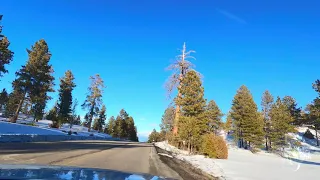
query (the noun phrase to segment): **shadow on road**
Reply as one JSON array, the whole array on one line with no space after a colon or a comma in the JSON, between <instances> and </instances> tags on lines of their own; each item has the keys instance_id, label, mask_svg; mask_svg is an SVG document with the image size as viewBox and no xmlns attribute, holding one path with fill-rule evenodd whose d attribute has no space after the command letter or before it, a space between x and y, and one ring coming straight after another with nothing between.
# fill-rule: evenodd
<instances>
[{"instance_id":1,"label":"shadow on road","mask_svg":"<svg viewBox=\"0 0 320 180\"><path fill-rule=\"evenodd\" d=\"M62 141L60 142L49 142L27 143L0 143L0 155L8 154L12 154L35 153L41 153L50 152L63 151L84 150L101 150L115 148L124 148L147 147L151 147L151 145L146 143L123 142L115 141L116 142L110 141Z\"/></svg>"}]
</instances>

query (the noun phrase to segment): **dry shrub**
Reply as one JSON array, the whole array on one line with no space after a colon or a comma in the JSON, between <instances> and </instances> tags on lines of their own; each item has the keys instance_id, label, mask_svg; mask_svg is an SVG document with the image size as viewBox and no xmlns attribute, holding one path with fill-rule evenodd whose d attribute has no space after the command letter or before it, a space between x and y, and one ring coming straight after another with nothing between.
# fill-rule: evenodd
<instances>
[{"instance_id":1,"label":"dry shrub","mask_svg":"<svg viewBox=\"0 0 320 180\"><path fill-rule=\"evenodd\" d=\"M215 134L206 134L203 136L202 147L201 149L203 154L206 155L211 158L226 159L228 158L228 149L226 143L222 137L214 135Z\"/></svg>"}]
</instances>

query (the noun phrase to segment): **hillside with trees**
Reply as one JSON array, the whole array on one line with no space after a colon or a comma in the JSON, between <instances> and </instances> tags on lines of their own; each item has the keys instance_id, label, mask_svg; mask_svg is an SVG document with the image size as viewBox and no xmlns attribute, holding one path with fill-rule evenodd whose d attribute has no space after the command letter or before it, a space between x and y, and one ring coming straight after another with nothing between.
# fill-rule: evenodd
<instances>
[{"instance_id":1,"label":"hillside with trees","mask_svg":"<svg viewBox=\"0 0 320 180\"><path fill-rule=\"evenodd\" d=\"M59 128L64 124L68 124L71 130L73 125L82 125L88 128L89 133L92 129L101 133L108 133L114 137L135 141L138 141L137 130L133 117L129 116L123 108L115 121L113 115L107 123L107 107L102 101L105 86L102 78L97 74L90 76L90 83L85 100L81 106L86 113L82 121L80 115L76 110L78 105L77 97L74 97L73 92L77 86L75 82L75 77L72 70L66 70L64 76L60 78L59 89L54 90L54 68L51 62L51 54L48 43L43 38L34 43L27 51L28 59L15 73L15 78L12 83L12 91L10 92L3 88L0 94L0 111L4 117L9 118L12 123L16 123L21 114L33 117L34 122L44 119L53 121L51 128ZM9 49L10 43L6 36L2 34L2 26L0 26L0 82L2 76L8 73L7 67L13 59L14 53ZM46 112L47 102L53 98L48 93L58 93L58 100ZM4 16L0 15L0 22Z\"/></svg>"}]
</instances>

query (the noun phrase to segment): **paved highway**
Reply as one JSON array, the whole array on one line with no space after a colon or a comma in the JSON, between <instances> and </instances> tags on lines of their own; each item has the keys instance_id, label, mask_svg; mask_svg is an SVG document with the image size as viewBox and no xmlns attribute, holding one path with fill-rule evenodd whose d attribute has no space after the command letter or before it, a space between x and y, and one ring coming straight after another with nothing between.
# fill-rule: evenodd
<instances>
[{"instance_id":1,"label":"paved highway","mask_svg":"<svg viewBox=\"0 0 320 180\"><path fill-rule=\"evenodd\" d=\"M73 166L82 167L107 169L130 172L143 173L180 179L179 175L174 171L161 162L153 146L146 143L123 142L105 141L65 141L61 142L48 142L26 143L0 143L0 164L30 164L53 165Z\"/></svg>"}]
</instances>

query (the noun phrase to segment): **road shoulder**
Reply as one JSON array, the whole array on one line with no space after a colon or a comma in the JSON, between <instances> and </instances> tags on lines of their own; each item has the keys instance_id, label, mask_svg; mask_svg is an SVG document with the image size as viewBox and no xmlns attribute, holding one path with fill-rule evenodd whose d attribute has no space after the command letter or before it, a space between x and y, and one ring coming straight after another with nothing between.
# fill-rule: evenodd
<instances>
[{"instance_id":1,"label":"road shoulder","mask_svg":"<svg viewBox=\"0 0 320 180\"><path fill-rule=\"evenodd\" d=\"M150 167L149 165L150 170L150 174L156 175L156 176L172 178L179 180L181 180L184 178L181 178L179 174L172 169L164 163L161 160L154 146L150 147Z\"/></svg>"}]
</instances>

